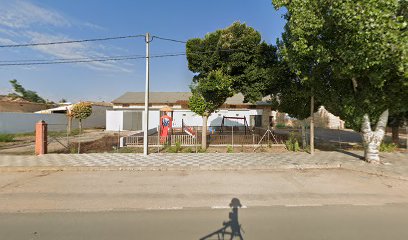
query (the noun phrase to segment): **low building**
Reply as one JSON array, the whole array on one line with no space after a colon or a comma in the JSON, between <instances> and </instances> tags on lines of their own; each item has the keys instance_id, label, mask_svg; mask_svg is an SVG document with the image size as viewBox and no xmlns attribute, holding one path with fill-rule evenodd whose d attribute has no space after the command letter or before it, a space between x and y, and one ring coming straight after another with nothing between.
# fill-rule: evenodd
<instances>
[{"instance_id":1,"label":"low building","mask_svg":"<svg viewBox=\"0 0 408 240\"><path fill-rule=\"evenodd\" d=\"M220 126L224 120L224 126L242 126L247 125L250 127L262 127L267 128L275 113L271 111L271 106L265 99L255 104L249 103L244 103L244 97L241 93L227 99L224 105L210 116L208 120L208 126ZM168 107L172 109L173 125L174 128L181 128L183 124L190 126L202 126L202 117L191 111L188 107L188 100L191 95L191 92L151 92L149 98L149 129L154 129L159 126L160 118L165 112L160 110ZM145 94L144 92L127 92L118 98L112 101L113 105L113 109L106 112L106 130L112 131L125 130L135 131L142 130Z\"/></svg>"},{"instance_id":2,"label":"low building","mask_svg":"<svg viewBox=\"0 0 408 240\"><path fill-rule=\"evenodd\" d=\"M106 126L106 111L112 109L112 105L111 103L101 102L89 102L92 106L92 114L87 118L83 121L83 127L86 128L105 128ZM73 104L68 103L66 104L61 104L61 106L53 108L38 111L35 113L48 114L58 114L67 115L67 111L68 111L75 105ZM76 125L73 127L76 128Z\"/></svg>"}]
</instances>

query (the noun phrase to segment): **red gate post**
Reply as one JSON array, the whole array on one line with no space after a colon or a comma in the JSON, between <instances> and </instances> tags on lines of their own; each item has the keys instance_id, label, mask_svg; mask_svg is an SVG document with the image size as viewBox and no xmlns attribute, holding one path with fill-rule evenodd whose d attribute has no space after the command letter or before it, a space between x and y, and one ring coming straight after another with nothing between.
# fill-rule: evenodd
<instances>
[{"instance_id":1,"label":"red gate post","mask_svg":"<svg viewBox=\"0 0 408 240\"><path fill-rule=\"evenodd\" d=\"M36 155L40 155L47 154L47 124L44 120L37 122L36 124L35 131L36 129L35 146L35 153Z\"/></svg>"}]
</instances>

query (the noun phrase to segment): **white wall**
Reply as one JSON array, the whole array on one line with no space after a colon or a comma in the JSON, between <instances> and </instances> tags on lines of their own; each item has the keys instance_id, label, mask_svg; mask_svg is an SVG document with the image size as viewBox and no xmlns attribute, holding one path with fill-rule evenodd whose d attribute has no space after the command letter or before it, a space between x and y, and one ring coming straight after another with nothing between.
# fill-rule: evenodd
<instances>
[{"instance_id":1,"label":"white wall","mask_svg":"<svg viewBox=\"0 0 408 240\"><path fill-rule=\"evenodd\" d=\"M123 111L113 111L107 110L106 113L106 130L109 131L117 131L120 129L122 132L123 128Z\"/></svg>"},{"instance_id":2,"label":"white wall","mask_svg":"<svg viewBox=\"0 0 408 240\"><path fill-rule=\"evenodd\" d=\"M66 130L67 124L67 117L63 114L46 114L24 113L12 113L2 112L0 115L0 133L26 133L35 131L35 125L38 121L42 120L46 121L49 125L48 127L48 131L62 131Z\"/></svg>"},{"instance_id":3,"label":"white wall","mask_svg":"<svg viewBox=\"0 0 408 240\"><path fill-rule=\"evenodd\" d=\"M250 115L262 115L262 110L258 109L250 109L246 110L220 110L216 113L212 113L208 120L208 126L221 126L223 116L228 117L245 117L249 126L250 124ZM189 110L178 110L173 112L173 127L181 127L182 123L182 118L185 124L189 126L202 126L202 117ZM244 121L236 119L227 119L225 122L225 126L240 126L244 125Z\"/></svg>"},{"instance_id":4,"label":"white wall","mask_svg":"<svg viewBox=\"0 0 408 240\"><path fill-rule=\"evenodd\" d=\"M67 124L68 120L65 114L51 114L29 113L0 112L0 133L26 133L35 131L35 124L39 121L44 120L48 125L48 131L65 131L67 128ZM101 128L105 127L106 122L105 120L106 108L102 107L102 108L93 108L93 114L88 118L82 121L84 128ZM77 120L72 120L72 129L76 129L79 125Z\"/></svg>"},{"instance_id":5,"label":"white wall","mask_svg":"<svg viewBox=\"0 0 408 240\"><path fill-rule=\"evenodd\" d=\"M109 131L118 131L118 129L123 130L123 112L131 112L133 111L128 109L126 110L107 110L106 113L106 130ZM150 110L149 113L149 129L155 128L159 125L160 119L160 114L159 110ZM144 115L144 111L137 110L135 111L142 112ZM142 116L142 122L144 118ZM143 127L143 122L142 125Z\"/></svg>"},{"instance_id":6,"label":"white wall","mask_svg":"<svg viewBox=\"0 0 408 240\"><path fill-rule=\"evenodd\" d=\"M220 126L222 121L223 116L234 117L245 117L249 126L250 124L250 115L262 115L262 110L258 109L250 109L246 110L221 110L217 112L212 114L209 118L208 122L208 126ZM202 126L202 117L189 110L174 110L173 115L173 126L178 128L182 126L182 120L184 120L184 123L189 126ZM123 112L132 110L117 110L115 111L106 111L106 130L115 131L119 129L123 130ZM160 123L160 110L149 110L149 129L156 128ZM233 119L227 119L225 122L225 126L244 126L244 120Z\"/></svg>"}]
</instances>

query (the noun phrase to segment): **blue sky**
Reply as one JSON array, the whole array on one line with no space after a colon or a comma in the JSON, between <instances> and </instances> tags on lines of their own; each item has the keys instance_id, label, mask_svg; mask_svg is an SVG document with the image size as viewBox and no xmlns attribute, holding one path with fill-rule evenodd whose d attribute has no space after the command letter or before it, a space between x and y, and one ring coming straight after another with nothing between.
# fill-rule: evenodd
<instances>
[{"instance_id":1,"label":"blue sky","mask_svg":"<svg viewBox=\"0 0 408 240\"><path fill-rule=\"evenodd\" d=\"M0 0L0 45L36 42L44 42L93 38L151 33L155 35L184 41L194 37L202 37L207 33L226 27L236 21L244 22L259 31L266 42L274 44L283 31L284 21L282 17L283 11L275 11L270 0L208 0L204 1L192 0L153 0L149 1L121 0L110 1L88 0L36 0L24 1ZM97 101L110 101L127 91L144 91L145 75L145 59L125 61L71 64L24 66L0 66L0 94L7 94L12 90L8 81L15 78L28 89L36 91L42 96L54 101L64 98L70 101L90 100ZM132 39L21 48L0 48L0 61L31 59L51 59L116 56L145 54L145 44L143 38ZM185 56L158 58L151 60L151 91L188 91L193 74L188 70ZM151 44L151 54L160 54L185 52L185 44L162 41L156 38Z\"/></svg>"}]
</instances>

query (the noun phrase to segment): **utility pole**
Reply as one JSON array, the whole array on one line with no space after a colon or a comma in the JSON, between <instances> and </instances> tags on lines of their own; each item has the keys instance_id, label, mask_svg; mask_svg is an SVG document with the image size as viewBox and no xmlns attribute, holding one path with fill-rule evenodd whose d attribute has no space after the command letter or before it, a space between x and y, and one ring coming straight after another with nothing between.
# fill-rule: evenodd
<instances>
[{"instance_id":1,"label":"utility pole","mask_svg":"<svg viewBox=\"0 0 408 240\"><path fill-rule=\"evenodd\" d=\"M148 124L149 118L149 52L150 34L146 33L145 41L146 43L146 74L145 93L145 106L143 123L144 123L143 129L144 135L143 144L144 150L143 152L146 157L148 154L148 128L149 122Z\"/></svg>"},{"instance_id":2,"label":"utility pole","mask_svg":"<svg viewBox=\"0 0 408 240\"><path fill-rule=\"evenodd\" d=\"M310 154L313 155L314 153L314 97L313 92L312 90L311 101L311 106L310 111L311 115L310 124Z\"/></svg>"}]
</instances>

